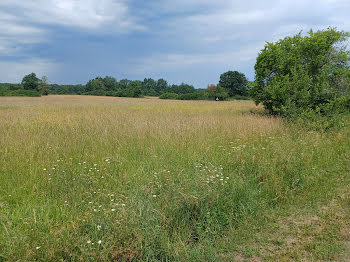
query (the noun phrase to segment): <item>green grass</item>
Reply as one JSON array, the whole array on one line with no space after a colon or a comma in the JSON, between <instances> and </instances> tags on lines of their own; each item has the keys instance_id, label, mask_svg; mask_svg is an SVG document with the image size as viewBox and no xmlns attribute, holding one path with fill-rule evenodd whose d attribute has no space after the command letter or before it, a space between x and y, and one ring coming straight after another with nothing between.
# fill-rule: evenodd
<instances>
[{"instance_id":1,"label":"green grass","mask_svg":"<svg viewBox=\"0 0 350 262\"><path fill-rule=\"evenodd\" d=\"M249 113L258 110L252 102L168 101L163 100L65 96L51 96L39 98L7 98L0 101L0 261L133 261L291 261L343 261L349 248L350 192L350 128L335 129L325 133L310 131L284 122L280 119Z\"/></svg>"}]
</instances>

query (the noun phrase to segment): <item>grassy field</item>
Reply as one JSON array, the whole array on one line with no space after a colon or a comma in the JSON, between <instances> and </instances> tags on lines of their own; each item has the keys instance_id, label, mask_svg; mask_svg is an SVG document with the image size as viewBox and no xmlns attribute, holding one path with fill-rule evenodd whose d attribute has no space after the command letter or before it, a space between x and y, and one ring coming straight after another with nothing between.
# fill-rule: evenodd
<instances>
[{"instance_id":1,"label":"grassy field","mask_svg":"<svg viewBox=\"0 0 350 262\"><path fill-rule=\"evenodd\" d=\"M0 261L245 261L350 261L350 126L325 133L312 131L258 113L263 110L250 101L211 102L207 101L169 101L154 99L136 99L78 96L49 96L38 98L0 98Z\"/></svg>"}]
</instances>

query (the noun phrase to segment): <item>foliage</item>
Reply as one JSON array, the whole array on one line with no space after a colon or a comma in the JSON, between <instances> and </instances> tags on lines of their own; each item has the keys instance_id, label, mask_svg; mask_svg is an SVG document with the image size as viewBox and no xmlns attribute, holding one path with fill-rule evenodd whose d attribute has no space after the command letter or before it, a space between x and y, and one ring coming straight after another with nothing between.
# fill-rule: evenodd
<instances>
[{"instance_id":1,"label":"foliage","mask_svg":"<svg viewBox=\"0 0 350 262\"><path fill-rule=\"evenodd\" d=\"M179 95L175 93L165 93L161 95L160 94L159 99L178 99L178 97Z\"/></svg>"},{"instance_id":2,"label":"foliage","mask_svg":"<svg viewBox=\"0 0 350 262\"><path fill-rule=\"evenodd\" d=\"M212 85L208 85L206 92L207 99L212 100L217 100L222 101L227 99L229 95L227 89L222 87L221 85L217 85L210 84Z\"/></svg>"},{"instance_id":3,"label":"foliage","mask_svg":"<svg viewBox=\"0 0 350 262\"><path fill-rule=\"evenodd\" d=\"M11 90L5 87L0 87L0 96L21 96L36 97L40 97L41 95L42 94L38 91L34 90L27 90L21 89Z\"/></svg>"},{"instance_id":4,"label":"foliage","mask_svg":"<svg viewBox=\"0 0 350 262\"><path fill-rule=\"evenodd\" d=\"M349 37L348 33L337 31L331 28L314 33L311 29L307 36L302 36L301 33L292 37L287 37L275 43L267 43L262 51L258 55L255 67L255 73L256 83L252 90L251 94L257 104L261 102L270 114L292 117L300 117L313 118L319 116L328 118L336 112L343 112L348 109L349 94L350 84L349 77L350 73L349 64L350 58L349 53L342 44Z\"/></svg>"},{"instance_id":5,"label":"foliage","mask_svg":"<svg viewBox=\"0 0 350 262\"><path fill-rule=\"evenodd\" d=\"M146 78L142 81L136 80L120 79L122 80L118 81L114 78L109 76L103 77L96 77L95 79L89 80L86 85L58 85L56 84L50 85L49 94L74 94L97 95L102 96L106 95L108 96L131 97L155 96L159 96L165 93L173 93L180 94L195 93L196 91L194 87L190 85L183 83L179 85L169 85L166 80L162 79L157 80L157 81L151 78Z\"/></svg>"},{"instance_id":6,"label":"foliage","mask_svg":"<svg viewBox=\"0 0 350 262\"><path fill-rule=\"evenodd\" d=\"M39 88L41 92L41 95L48 95L49 93L49 82L47 77L45 76L44 75L41 79L40 87Z\"/></svg>"},{"instance_id":7,"label":"foliage","mask_svg":"<svg viewBox=\"0 0 350 262\"><path fill-rule=\"evenodd\" d=\"M31 74L24 76L22 80L22 85L25 90L31 90L40 91L40 87L41 81L39 78L38 79L35 73L31 73Z\"/></svg>"},{"instance_id":8,"label":"foliage","mask_svg":"<svg viewBox=\"0 0 350 262\"><path fill-rule=\"evenodd\" d=\"M194 87L190 85L183 83L179 84L181 85L171 85L168 89L169 93L184 94L195 93L196 91Z\"/></svg>"},{"instance_id":9,"label":"foliage","mask_svg":"<svg viewBox=\"0 0 350 262\"><path fill-rule=\"evenodd\" d=\"M228 90L229 96L233 96L237 95L244 96L248 95L247 85L248 81L244 74L237 71L229 71L220 75L220 78L219 85Z\"/></svg>"}]
</instances>

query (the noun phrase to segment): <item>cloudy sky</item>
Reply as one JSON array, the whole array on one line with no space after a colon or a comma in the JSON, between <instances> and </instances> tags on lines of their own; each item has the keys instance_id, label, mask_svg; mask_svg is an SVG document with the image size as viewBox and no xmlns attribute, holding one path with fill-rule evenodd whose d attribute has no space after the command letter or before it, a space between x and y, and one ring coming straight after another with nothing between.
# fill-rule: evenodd
<instances>
[{"instance_id":1,"label":"cloudy sky","mask_svg":"<svg viewBox=\"0 0 350 262\"><path fill-rule=\"evenodd\" d=\"M329 26L336 27L340 30L350 31L350 0L286 0L282 1L234 0L149 0L145 1L131 0L0 0L0 82L20 82L25 74L35 72L39 77L47 75L51 83L65 83L69 84L84 83L97 76L113 76L119 80L123 78L143 80L145 77L164 78L170 83L179 83L184 82L192 84L197 88L203 88L210 83L217 83L221 73L230 70L236 70L244 73L250 80L254 79L254 65L257 54L263 47L266 41L275 41L285 36L312 29L324 29Z\"/></svg>"}]
</instances>

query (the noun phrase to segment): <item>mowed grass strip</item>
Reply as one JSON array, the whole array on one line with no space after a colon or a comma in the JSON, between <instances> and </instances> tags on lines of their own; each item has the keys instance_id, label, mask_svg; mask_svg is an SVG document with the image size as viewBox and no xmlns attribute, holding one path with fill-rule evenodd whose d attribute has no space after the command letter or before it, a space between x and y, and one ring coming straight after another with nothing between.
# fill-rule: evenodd
<instances>
[{"instance_id":1,"label":"mowed grass strip","mask_svg":"<svg viewBox=\"0 0 350 262\"><path fill-rule=\"evenodd\" d=\"M347 188L349 184L350 138L350 127L325 133L310 131L287 123L280 119L255 113L263 110L250 101L212 102L208 101L169 101L154 99L137 99L79 96L50 96L39 98L0 98L0 260L9 261L114 261L176 261L295 260L344 260L349 241L349 224L345 222L349 216Z\"/></svg>"}]
</instances>

